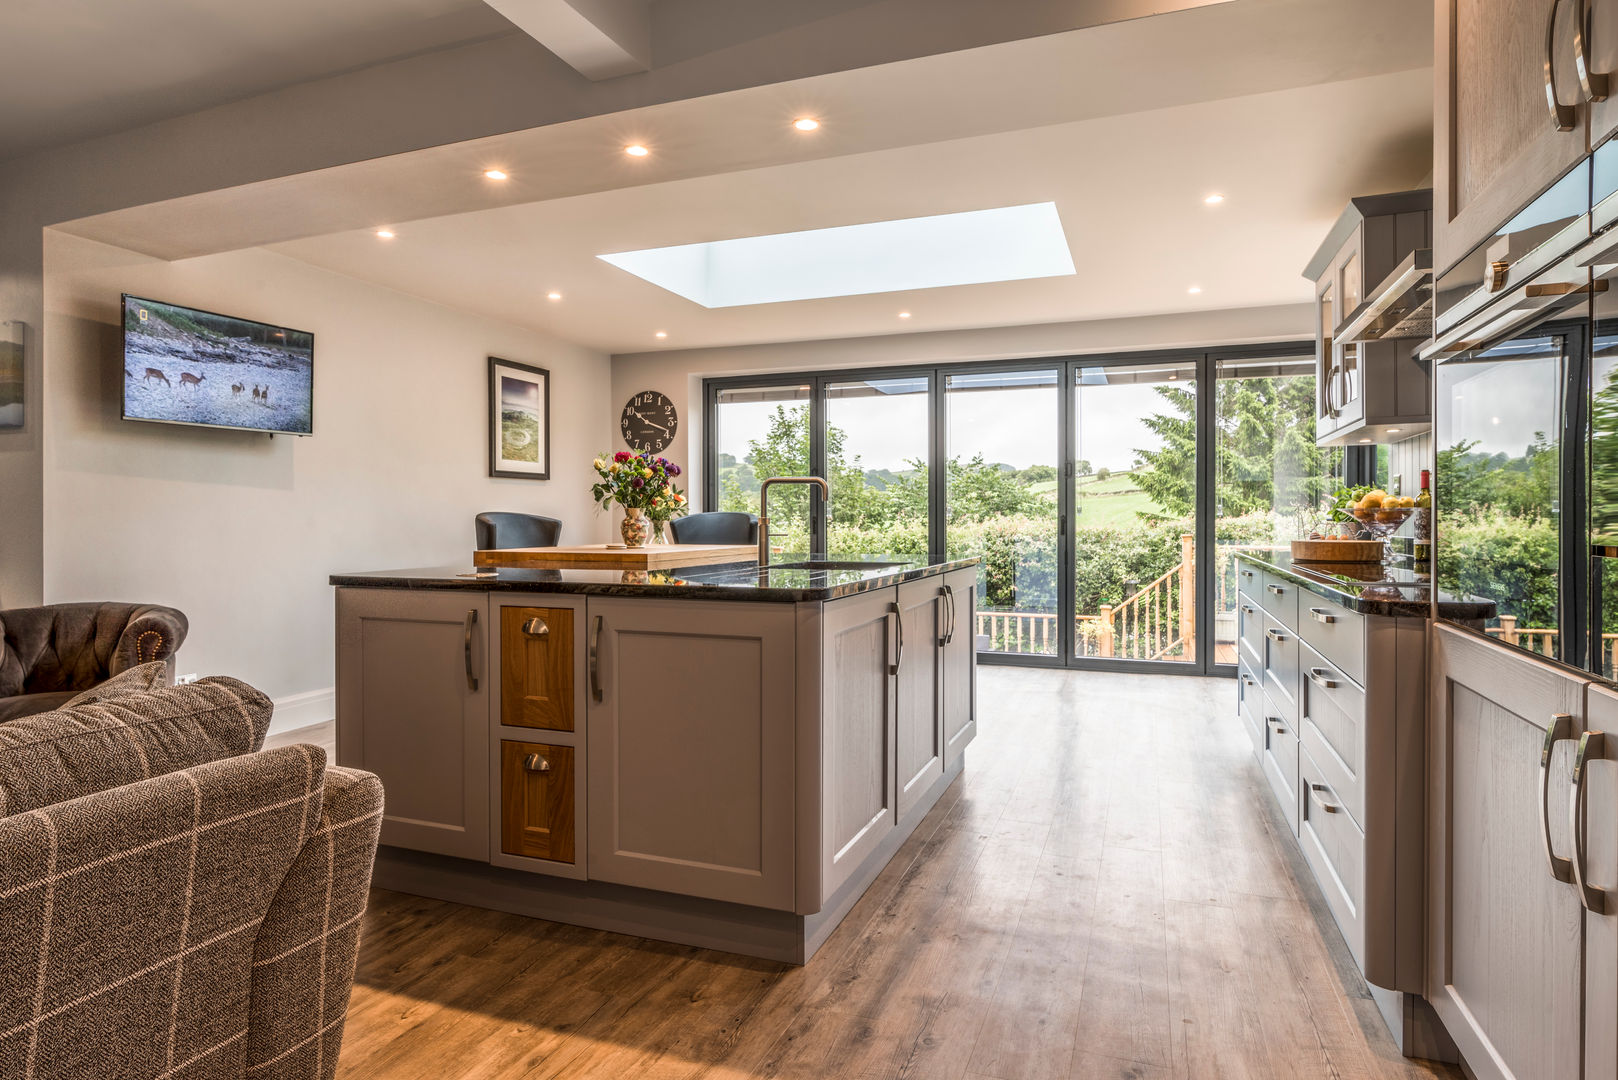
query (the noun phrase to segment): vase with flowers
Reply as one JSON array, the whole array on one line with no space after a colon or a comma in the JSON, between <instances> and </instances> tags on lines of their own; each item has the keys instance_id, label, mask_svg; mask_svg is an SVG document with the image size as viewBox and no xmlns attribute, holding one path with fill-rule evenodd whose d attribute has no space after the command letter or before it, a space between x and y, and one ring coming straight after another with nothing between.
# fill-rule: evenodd
<instances>
[{"instance_id":1,"label":"vase with flowers","mask_svg":"<svg viewBox=\"0 0 1618 1080\"><path fill-rule=\"evenodd\" d=\"M625 516L619 525L626 547L637 548L646 545L654 522L666 522L687 511L687 499L673 482L681 470L667 459L648 453L620 451L610 456L601 455L592 462L600 479L591 489L592 496L603 509L615 504L623 508Z\"/></svg>"}]
</instances>

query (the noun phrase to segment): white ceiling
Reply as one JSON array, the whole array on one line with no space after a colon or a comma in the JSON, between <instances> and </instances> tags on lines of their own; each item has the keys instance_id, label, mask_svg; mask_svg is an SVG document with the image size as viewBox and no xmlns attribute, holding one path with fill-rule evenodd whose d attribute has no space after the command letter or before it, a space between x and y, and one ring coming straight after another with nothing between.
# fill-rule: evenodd
<instances>
[{"instance_id":1,"label":"white ceiling","mask_svg":"<svg viewBox=\"0 0 1618 1080\"><path fill-rule=\"evenodd\" d=\"M515 30L481 0L275 0L271 3L207 0L3 0L0 11L0 158L143 125L315 78Z\"/></svg>"}]
</instances>

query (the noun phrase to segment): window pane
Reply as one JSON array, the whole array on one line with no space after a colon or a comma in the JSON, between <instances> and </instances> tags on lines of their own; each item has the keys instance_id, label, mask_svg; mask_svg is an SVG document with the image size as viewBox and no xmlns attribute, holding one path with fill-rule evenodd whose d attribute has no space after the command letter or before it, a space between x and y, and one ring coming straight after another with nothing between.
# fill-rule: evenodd
<instances>
[{"instance_id":1,"label":"window pane","mask_svg":"<svg viewBox=\"0 0 1618 1080\"><path fill-rule=\"evenodd\" d=\"M806 384L723 389L718 392L714 414L713 442L719 510L758 513L761 482L775 476L808 474L810 467L810 385ZM780 551L809 552L808 493L797 485L783 485L771 490L771 546Z\"/></svg>"},{"instance_id":2,"label":"window pane","mask_svg":"<svg viewBox=\"0 0 1618 1080\"><path fill-rule=\"evenodd\" d=\"M1197 476L1197 389L1194 363L1087 366L1077 369L1073 408L1075 475L1073 482L1075 520L1074 549L1075 654L1084 657L1190 662L1196 660L1194 536Z\"/></svg>"},{"instance_id":3,"label":"window pane","mask_svg":"<svg viewBox=\"0 0 1618 1080\"><path fill-rule=\"evenodd\" d=\"M826 384L826 476L832 491L827 551L842 554L894 554L925 555L929 553L928 380L923 377L840 381Z\"/></svg>"},{"instance_id":4,"label":"window pane","mask_svg":"<svg viewBox=\"0 0 1618 1080\"><path fill-rule=\"evenodd\" d=\"M1059 654L1058 599L1059 371L1053 370L952 375L945 378L947 421L947 549L950 557L979 556L977 632L985 651L1053 655Z\"/></svg>"}]
</instances>

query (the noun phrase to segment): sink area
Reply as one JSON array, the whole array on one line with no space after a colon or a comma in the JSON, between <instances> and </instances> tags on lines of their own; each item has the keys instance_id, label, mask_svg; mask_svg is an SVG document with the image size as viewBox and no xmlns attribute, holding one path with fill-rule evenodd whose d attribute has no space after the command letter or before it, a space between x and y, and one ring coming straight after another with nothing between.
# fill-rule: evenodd
<instances>
[{"instance_id":1,"label":"sink area","mask_svg":"<svg viewBox=\"0 0 1618 1080\"><path fill-rule=\"evenodd\" d=\"M809 560L805 561L768 564L766 569L777 570L836 571L882 569L912 565L904 561L853 561Z\"/></svg>"}]
</instances>

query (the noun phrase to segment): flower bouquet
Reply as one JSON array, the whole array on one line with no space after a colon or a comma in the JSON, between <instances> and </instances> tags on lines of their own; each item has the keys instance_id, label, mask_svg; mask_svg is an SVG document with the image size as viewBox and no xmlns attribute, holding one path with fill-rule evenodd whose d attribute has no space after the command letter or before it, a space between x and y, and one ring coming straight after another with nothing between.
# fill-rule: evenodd
<instances>
[{"instance_id":1,"label":"flower bouquet","mask_svg":"<svg viewBox=\"0 0 1618 1080\"><path fill-rule=\"evenodd\" d=\"M687 511L687 499L672 482L682 471L677 465L649 453L635 454L624 450L610 456L598 456L593 463L600 479L591 489L591 495L604 510L615 503L624 509L625 515L620 527L625 546L640 547L647 543L652 523L659 523L659 533L668 520Z\"/></svg>"}]
</instances>

